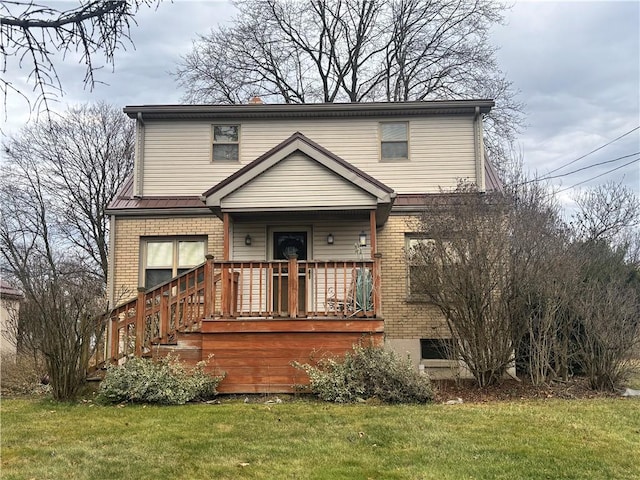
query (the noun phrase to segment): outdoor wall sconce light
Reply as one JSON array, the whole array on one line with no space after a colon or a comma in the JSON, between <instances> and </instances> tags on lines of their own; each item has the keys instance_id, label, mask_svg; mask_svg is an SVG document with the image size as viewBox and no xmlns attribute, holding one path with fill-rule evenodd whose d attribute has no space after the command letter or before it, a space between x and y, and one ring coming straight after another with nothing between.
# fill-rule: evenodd
<instances>
[{"instance_id":1,"label":"outdoor wall sconce light","mask_svg":"<svg viewBox=\"0 0 640 480\"><path fill-rule=\"evenodd\" d=\"M334 237L332 233L329 233L326 238L327 244L329 245L333 245L334 243Z\"/></svg>"},{"instance_id":2,"label":"outdoor wall sconce light","mask_svg":"<svg viewBox=\"0 0 640 480\"><path fill-rule=\"evenodd\" d=\"M360 231L362 232L359 235L359 246L361 247L365 247L367 244L367 237L365 232L364 231Z\"/></svg>"},{"instance_id":3,"label":"outdoor wall sconce light","mask_svg":"<svg viewBox=\"0 0 640 480\"><path fill-rule=\"evenodd\" d=\"M251 246L252 242L251 236L248 233L245 238L245 245L250 246Z\"/></svg>"}]
</instances>

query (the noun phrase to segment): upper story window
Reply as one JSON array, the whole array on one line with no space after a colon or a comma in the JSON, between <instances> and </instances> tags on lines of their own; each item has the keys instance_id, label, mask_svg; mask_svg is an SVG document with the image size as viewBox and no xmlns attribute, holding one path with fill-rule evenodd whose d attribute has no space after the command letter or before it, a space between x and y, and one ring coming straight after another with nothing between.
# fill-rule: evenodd
<instances>
[{"instance_id":1,"label":"upper story window","mask_svg":"<svg viewBox=\"0 0 640 480\"><path fill-rule=\"evenodd\" d=\"M381 160L408 160L409 155L408 122L386 122L380 124L381 152Z\"/></svg>"},{"instance_id":2,"label":"upper story window","mask_svg":"<svg viewBox=\"0 0 640 480\"><path fill-rule=\"evenodd\" d=\"M147 289L168 281L175 276L185 272L204 262L206 250L206 239L201 237L193 238L182 238L167 237L144 240L142 249L143 255L142 259L144 276L144 285Z\"/></svg>"},{"instance_id":3,"label":"upper story window","mask_svg":"<svg viewBox=\"0 0 640 480\"><path fill-rule=\"evenodd\" d=\"M239 137L240 125L213 125L213 161L239 161Z\"/></svg>"}]
</instances>

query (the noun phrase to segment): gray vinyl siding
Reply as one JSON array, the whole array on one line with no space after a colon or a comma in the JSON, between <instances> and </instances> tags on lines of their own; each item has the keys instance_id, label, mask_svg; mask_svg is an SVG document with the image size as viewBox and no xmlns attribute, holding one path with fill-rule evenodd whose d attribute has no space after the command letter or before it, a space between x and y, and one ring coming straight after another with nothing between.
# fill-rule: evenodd
<instances>
[{"instance_id":1,"label":"gray vinyl siding","mask_svg":"<svg viewBox=\"0 0 640 480\"><path fill-rule=\"evenodd\" d=\"M318 208L335 207L376 207L376 199L351 183L337 176L326 168L302 154L298 153L290 156L222 200L221 207L228 210L239 209L284 209L312 207Z\"/></svg>"},{"instance_id":2,"label":"gray vinyl siding","mask_svg":"<svg viewBox=\"0 0 640 480\"><path fill-rule=\"evenodd\" d=\"M360 259L355 249L360 231L366 232L368 245L362 252L363 259L371 259L370 248L369 220L361 219L317 220L298 225L293 224L288 227L283 227L287 219L283 217L282 222L276 222L279 230L284 230L289 227L293 232L300 226L311 227L311 233L310 258L316 260L355 260ZM267 238L267 234L269 226L265 223L247 223L235 222L233 226L232 253L231 259L241 261L259 260L266 261L269 257L268 249L270 244ZM330 232L334 238L334 244L329 246L325 240ZM248 233L253 241L251 246L245 245L245 238Z\"/></svg>"},{"instance_id":3,"label":"gray vinyl siding","mask_svg":"<svg viewBox=\"0 0 640 480\"><path fill-rule=\"evenodd\" d=\"M248 120L240 122L240 162L211 162L211 126L228 122L186 120L180 121L147 121L145 129L143 182L145 196L185 195L199 195L298 131L340 157L394 189L398 193L413 193L434 192L455 187L458 179L476 180L473 121L473 116L433 116L422 118L393 117L393 121L409 121L409 161L379 161L379 122L391 118L342 119L321 120L315 119L302 119L294 121L273 120L265 121Z\"/></svg>"},{"instance_id":4,"label":"gray vinyl siding","mask_svg":"<svg viewBox=\"0 0 640 480\"><path fill-rule=\"evenodd\" d=\"M310 260L338 261L371 260L369 222L365 219L323 219L286 226L287 217L283 217L281 221L275 221L278 231L289 229L293 231L311 228ZM337 270L320 267L310 269L307 285L307 292L310 309L325 310L325 298L346 299L352 282L353 270L351 265ZM232 259L238 261L265 261L270 257L269 253L270 243L267 237L271 225L265 223L235 222L233 226ZM240 307L244 310L266 310L272 300L258 294L261 284L263 293L267 290L267 285L271 280L259 266L252 268L246 265L239 280L241 292ZM362 249L361 257L356 251L355 246L361 231L366 231L368 246ZM329 246L325 240L330 232L334 237L334 244ZM245 245L245 238L248 233L251 237L251 246ZM251 298L250 294L252 288L254 293Z\"/></svg>"}]
</instances>

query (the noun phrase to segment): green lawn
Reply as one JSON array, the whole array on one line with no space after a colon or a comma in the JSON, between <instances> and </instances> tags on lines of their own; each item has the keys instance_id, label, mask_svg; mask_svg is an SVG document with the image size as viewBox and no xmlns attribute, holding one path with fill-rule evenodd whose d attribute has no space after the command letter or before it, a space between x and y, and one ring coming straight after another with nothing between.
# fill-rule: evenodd
<instances>
[{"instance_id":1,"label":"green lawn","mask_svg":"<svg viewBox=\"0 0 640 480\"><path fill-rule=\"evenodd\" d=\"M623 479L640 478L640 399L558 400L506 403L414 406L334 405L300 400L271 405L225 401L219 405L191 405L176 407L139 406L109 407L85 404L58 404L45 400L3 400L0 408L2 479L321 479Z\"/></svg>"}]
</instances>

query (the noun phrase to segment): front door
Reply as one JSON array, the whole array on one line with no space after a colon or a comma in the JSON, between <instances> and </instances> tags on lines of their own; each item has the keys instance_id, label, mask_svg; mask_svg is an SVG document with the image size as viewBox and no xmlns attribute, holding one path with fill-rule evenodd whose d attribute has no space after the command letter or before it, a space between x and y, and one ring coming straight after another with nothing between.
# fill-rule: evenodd
<instances>
[{"instance_id":1,"label":"front door","mask_svg":"<svg viewBox=\"0 0 640 480\"><path fill-rule=\"evenodd\" d=\"M298 261L306 261L309 256L309 243L310 233L308 229L288 230L274 229L272 232L272 250L271 252L273 260L289 260L293 255L297 256ZM298 308L299 312L306 312L306 294L307 288L306 275L304 269L300 269L296 272L276 273L273 280L274 284L273 293L274 291L274 310L286 311L288 304L288 283L290 275L298 275Z\"/></svg>"}]
</instances>

